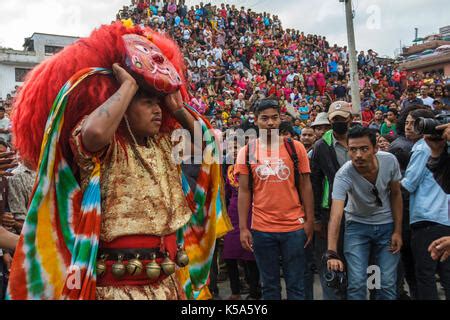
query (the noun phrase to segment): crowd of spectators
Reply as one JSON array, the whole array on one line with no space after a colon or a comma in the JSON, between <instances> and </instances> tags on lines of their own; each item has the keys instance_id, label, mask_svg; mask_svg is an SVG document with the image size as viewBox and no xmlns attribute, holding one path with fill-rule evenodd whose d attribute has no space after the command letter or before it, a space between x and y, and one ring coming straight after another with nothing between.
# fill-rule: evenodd
<instances>
[{"instance_id":1,"label":"crowd of spectators","mask_svg":"<svg viewBox=\"0 0 450 320\"><path fill-rule=\"evenodd\" d=\"M246 128L254 126L255 114L252 108L255 101L272 97L280 104L282 124L279 131L301 141L311 157L315 141L320 139L330 127L329 116L331 104L336 101L351 101L349 74L349 54L346 46L331 45L324 36L314 35L291 29L284 29L278 16L266 12L258 13L246 8L228 4L215 5L200 3L189 8L184 0L168 1L132 0L131 5L123 7L117 14L116 20L132 20L134 24L150 27L155 30L169 35L179 44L184 54L192 106L209 118L214 128L221 131L231 128ZM393 59L382 59L374 49L358 53L358 66L361 101L361 114L355 114L351 121L378 131L378 147L395 155L407 182L413 174L424 173L429 154L425 154L420 168L410 169L418 164L414 157L410 164L409 156L415 144L425 144L421 136L414 135L412 125L414 117L434 116L426 113L427 109L437 112L450 109L449 80L437 72L421 73L409 73L401 69ZM0 224L11 233L20 233L25 217L35 175L12 151L9 116L15 92L11 92L0 105ZM11 251L0 251L0 299L4 290L13 255ZM415 280L408 276L414 273L414 265L404 262L404 272L412 297L424 299L411 293ZM250 287L250 298L257 299L261 297L256 279ZM234 276L240 271L250 278L248 263L241 268L233 261ZM211 273L211 291L215 294L217 290L217 271ZM409 211L408 197L403 197L405 211ZM403 286L403 275L398 283L399 297ZM434 274L422 281L426 284L433 282ZM235 287L244 286L236 275ZM425 252L425 246L417 244L418 248ZM446 281L449 273L447 269L443 274ZM409 230L408 220L404 229ZM238 294L233 294L234 298L240 298ZM409 254L402 253L402 259ZM426 196L429 191L421 191Z\"/></svg>"},{"instance_id":2,"label":"crowd of spectators","mask_svg":"<svg viewBox=\"0 0 450 320\"><path fill-rule=\"evenodd\" d=\"M330 105L335 101L351 101L349 66L349 53L346 46L331 45L324 36L308 34L297 30L283 28L278 16L266 12L257 13L252 10L228 4L215 5L200 3L189 8L184 1L148 1L140 0L122 8L117 16L117 20L130 19L136 24L149 27L170 36L177 41L183 52L187 69L187 77L192 97L191 104L201 113L209 117L212 125L218 130L224 131L229 128L248 128L254 126L254 101L266 98L276 98L281 108L280 133L300 140L310 152L313 146L330 127L329 119ZM352 121L377 131L377 143L381 151L391 151L400 161L404 150L405 156L402 172L406 170L412 145L408 139L411 129L406 120L412 109L429 109L437 113L450 108L449 80L437 72L420 73L403 71L394 59L383 58L375 51L371 49L366 52L361 50L357 56L361 105L361 113L353 116ZM407 258L412 254L406 248L402 254L411 297L416 298L414 281L410 275L415 273L414 266ZM211 284L212 293L217 293L216 277L218 269L214 267ZM398 298L403 296L403 275L398 281ZM233 299L237 297L236 281L230 279L233 290ZM404 218L406 234L410 230L407 211ZM311 284L310 275L309 268L305 272L305 282ZM312 286L310 285L305 296L312 298ZM404 196L405 211L409 208L408 198ZM308 266L314 267L313 259L308 259ZM404 140L408 142L407 148L402 148ZM228 269L229 277L236 272Z\"/></svg>"},{"instance_id":3,"label":"crowd of spectators","mask_svg":"<svg viewBox=\"0 0 450 320\"><path fill-rule=\"evenodd\" d=\"M349 78L349 54L346 46L331 45L324 36L308 34L292 29L284 29L278 16L266 12L257 13L252 10L228 4L215 5L200 3L189 8L184 1L165 1L133 0L131 5L123 7L117 15L117 19L130 19L136 24L150 27L160 32L168 34L178 42L184 54L190 88L193 97L191 103L197 110L211 118L213 125L219 129L241 126L253 116L251 108L254 101L261 98L275 96L280 100L283 119L291 122L296 132L300 133L303 127L311 125L320 112L327 112L331 102L338 100L351 101ZM362 51L357 56L360 82L361 106L361 116L354 118L365 126L370 126L379 130L381 134L395 136L395 118L401 110L409 105L419 103L429 106L433 111L448 108L450 104L448 80L438 73L409 73L401 69L394 60L380 58L377 52L371 49L366 52Z\"/></svg>"}]
</instances>

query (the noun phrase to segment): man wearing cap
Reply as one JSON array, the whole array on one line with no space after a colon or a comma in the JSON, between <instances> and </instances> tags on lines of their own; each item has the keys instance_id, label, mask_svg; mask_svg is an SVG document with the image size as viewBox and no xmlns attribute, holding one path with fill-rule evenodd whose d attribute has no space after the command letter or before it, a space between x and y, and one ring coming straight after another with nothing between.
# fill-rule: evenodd
<instances>
[{"instance_id":1,"label":"man wearing cap","mask_svg":"<svg viewBox=\"0 0 450 320\"><path fill-rule=\"evenodd\" d=\"M316 223L315 228L319 235L316 240L316 246L317 256L320 257L327 251L327 241L326 239L331 200L331 193L333 186L335 175L342 165L346 163L349 159L347 147L347 134L353 119L351 106L348 102L342 101L337 101L331 104L328 113L328 119L331 125L332 129L323 134L322 138L315 143L311 160L311 179L313 187L315 202L315 219ZM335 300L342 299L341 295L326 285L324 278L326 270L321 263L320 276L323 292L323 296L325 300ZM342 252L342 242L338 246L338 251Z\"/></svg>"},{"instance_id":2,"label":"man wearing cap","mask_svg":"<svg viewBox=\"0 0 450 320\"><path fill-rule=\"evenodd\" d=\"M328 120L328 114L325 112L323 112L318 114L315 120L311 125L311 128L313 128L317 140L322 138L325 133L331 129L331 125L329 121Z\"/></svg>"}]
</instances>

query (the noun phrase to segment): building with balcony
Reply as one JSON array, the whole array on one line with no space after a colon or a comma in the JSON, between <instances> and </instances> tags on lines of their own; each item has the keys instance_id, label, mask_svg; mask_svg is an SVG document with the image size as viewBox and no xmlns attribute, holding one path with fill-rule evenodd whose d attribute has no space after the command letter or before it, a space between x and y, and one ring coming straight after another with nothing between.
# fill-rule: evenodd
<instances>
[{"instance_id":1,"label":"building with balcony","mask_svg":"<svg viewBox=\"0 0 450 320\"><path fill-rule=\"evenodd\" d=\"M80 38L76 37L39 33L35 33L30 37L25 39L23 50L17 50L5 48L0 48L0 99L6 99L6 95L14 91L16 87L21 85L27 73L34 67L49 57L60 51L66 46L74 42Z\"/></svg>"},{"instance_id":2,"label":"building with balcony","mask_svg":"<svg viewBox=\"0 0 450 320\"><path fill-rule=\"evenodd\" d=\"M415 72L422 73L433 72L441 74L447 77L450 77L450 26L439 28L439 34L430 35L423 38L418 38L416 29L416 38L413 45L408 47L403 48L402 59L402 63L400 64L400 68L409 72Z\"/></svg>"}]
</instances>

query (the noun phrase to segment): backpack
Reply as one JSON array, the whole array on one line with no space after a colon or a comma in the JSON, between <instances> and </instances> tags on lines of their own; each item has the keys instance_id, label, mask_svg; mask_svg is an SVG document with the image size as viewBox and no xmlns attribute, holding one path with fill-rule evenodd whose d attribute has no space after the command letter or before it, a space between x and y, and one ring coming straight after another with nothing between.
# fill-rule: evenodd
<instances>
[{"instance_id":1,"label":"backpack","mask_svg":"<svg viewBox=\"0 0 450 320\"><path fill-rule=\"evenodd\" d=\"M299 169L298 171L299 159L295 147L293 140L290 138L284 138L284 144L292 161L294 165L294 176L295 184L299 197L300 202L301 198L299 187L300 175ZM247 145L246 156L246 165L248 169L249 173L249 185L248 187L252 195L253 193L253 176L251 168L250 153L254 156L255 152L255 145L254 141L250 141Z\"/></svg>"}]
</instances>

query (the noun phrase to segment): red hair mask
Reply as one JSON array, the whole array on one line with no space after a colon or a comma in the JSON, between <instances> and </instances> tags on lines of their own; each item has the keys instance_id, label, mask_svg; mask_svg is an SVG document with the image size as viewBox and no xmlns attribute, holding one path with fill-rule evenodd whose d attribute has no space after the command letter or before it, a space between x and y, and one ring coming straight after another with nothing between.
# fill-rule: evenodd
<instances>
[{"instance_id":1,"label":"red hair mask","mask_svg":"<svg viewBox=\"0 0 450 320\"><path fill-rule=\"evenodd\" d=\"M142 36L134 34L127 34L121 37L124 39L126 55L125 60L125 67L130 74L136 79L140 87L155 94L166 94L173 93L181 87L182 83L181 77L173 65L161 51L158 47L146 38Z\"/></svg>"}]
</instances>

